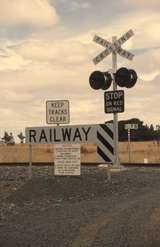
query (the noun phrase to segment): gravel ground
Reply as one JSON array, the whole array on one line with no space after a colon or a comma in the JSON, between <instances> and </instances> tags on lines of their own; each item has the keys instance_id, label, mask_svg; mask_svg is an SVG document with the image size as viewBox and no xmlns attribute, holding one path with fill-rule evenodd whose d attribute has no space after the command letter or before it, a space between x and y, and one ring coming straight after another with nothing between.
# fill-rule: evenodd
<instances>
[{"instance_id":1,"label":"gravel ground","mask_svg":"<svg viewBox=\"0 0 160 247\"><path fill-rule=\"evenodd\" d=\"M111 172L112 178L109 183L106 172L97 168L82 168L82 175L79 177L54 177L52 167L33 167L33 178L28 181L28 171L27 167L0 167L0 198L1 202L0 213L0 247L15 247L19 246L28 247L90 247L121 247L129 246L160 247L160 241L159 231L160 223L160 169L152 168L140 168L116 170Z\"/></svg>"}]
</instances>

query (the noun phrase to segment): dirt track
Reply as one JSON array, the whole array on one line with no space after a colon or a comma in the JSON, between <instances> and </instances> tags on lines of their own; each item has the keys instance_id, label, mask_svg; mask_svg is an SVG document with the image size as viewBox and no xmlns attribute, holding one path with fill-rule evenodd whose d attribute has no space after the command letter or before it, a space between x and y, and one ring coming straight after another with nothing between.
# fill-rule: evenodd
<instances>
[{"instance_id":1,"label":"dirt track","mask_svg":"<svg viewBox=\"0 0 160 247\"><path fill-rule=\"evenodd\" d=\"M37 247L90 247L121 247L139 247L160 247L160 236L159 232L160 224L160 169L148 168L149 169L139 168L117 172L112 172L112 179L110 183L107 180L107 174L96 169L90 170L83 170L81 178L71 177L53 177L51 168L34 168L34 175L32 181L27 181L27 168L0 168L0 180L0 198L2 199L1 208L0 235L0 247L30 246Z\"/></svg>"}]
</instances>

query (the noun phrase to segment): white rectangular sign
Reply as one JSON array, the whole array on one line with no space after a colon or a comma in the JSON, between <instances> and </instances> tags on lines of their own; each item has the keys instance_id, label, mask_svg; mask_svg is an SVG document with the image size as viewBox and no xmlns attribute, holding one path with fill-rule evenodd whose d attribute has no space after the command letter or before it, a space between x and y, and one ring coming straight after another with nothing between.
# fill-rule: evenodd
<instances>
[{"instance_id":1,"label":"white rectangular sign","mask_svg":"<svg viewBox=\"0 0 160 247\"><path fill-rule=\"evenodd\" d=\"M112 45L111 43L106 40L102 38L97 35L95 35L93 39L93 41L105 47L108 47Z\"/></svg>"},{"instance_id":2,"label":"white rectangular sign","mask_svg":"<svg viewBox=\"0 0 160 247\"><path fill-rule=\"evenodd\" d=\"M125 124L125 129L138 129L138 124Z\"/></svg>"},{"instance_id":3,"label":"white rectangular sign","mask_svg":"<svg viewBox=\"0 0 160 247\"><path fill-rule=\"evenodd\" d=\"M97 144L97 150L98 158L99 158L104 162L113 162L114 158L114 153L113 130L113 124L111 123L106 123L106 124L84 125L76 125L70 126L72 125L60 126L55 126L47 127L49 126L41 127L29 127L25 129L26 143L37 144L53 143L54 145L61 144L82 144L84 143Z\"/></svg>"},{"instance_id":4,"label":"white rectangular sign","mask_svg":"<svg viewBox=\"0 0 160 247\"><path fill-rule=\"evenodd\" d=\"M129 60L133 60L134 56L133 54L128 51L125 50L120 47L117 49L117 51L119 54L120 55L125 58Z\"/></svg>"},{"instance_id":5,"label":"white rectangular sign","mask_svg":"<svg viewBox=\"0 0 160 247\"><path fill-rule=\"evenodd\" d=\"M50 100L46 101L46 120L47 124L65 124L69 123L70 119L69 108L69 101L67 100Z\"/></svg>"},{"instance_id":6,"label":"white rectangular sign","mask_svg":"<svg viewBox=\"0 0 160 247\"><path fill-rule=\"evenodd\" d=\"M116 41L115 40L115 44L118 44L116 45L121 46L123 44L130 38L134 35L134 33L132 29L131 29L123 35Z\"/></svg>"},{"instance_id":7,"label":"white rectangular sign","mask_svg":"<svg viewBox=\"0 0 160 247\"><path fill-rule=\"evenodd\" d=\"M42 127L30 127L25 129L26 143L76 143L95 143L96 140L97 128L98 125L68 125L68 126Z\"/></svg>"},{"instance_id":8,"label":"white rectangular sign","mask_svg":"<svg viewBox=\"0 0 160 247\"><path fill-rule=\"evenodd\" d=\"M93 63L96 65L97 64L101 61L112 52L107 48L105 50L98 55L93 59Z\"/></svg>"},{"instance_id":9,"label":"white rectangular sign","mask_svg":"<svg viewBox=\"0 0 160 247\"><path fill-rule=\"evenodd\" d=\"M81 164L80 151L80 144L58 144L54 145L54 155L55 159L54 168L54 173L55 175L66 176L66 175L73 176L79 176L81 173L80 162Z\"/></svg>"}]
</instances>

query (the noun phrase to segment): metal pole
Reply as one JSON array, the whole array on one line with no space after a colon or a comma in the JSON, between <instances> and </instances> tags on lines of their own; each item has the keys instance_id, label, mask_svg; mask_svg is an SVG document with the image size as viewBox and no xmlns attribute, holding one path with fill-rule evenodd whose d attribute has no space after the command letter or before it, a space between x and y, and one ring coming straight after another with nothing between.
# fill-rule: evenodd
<instances>
[{"instance_id":1,"label":"metal pole","mask_svg":"<svg viewBox=\"0 0 160 247\"><path fill-rule=\"evenodd\" d=\"M131 162L131 145L130 147L131 142L130 133L130 129L128 129L128 153L129 157L128 155L129 161L130 164Z\"/></svg>"},{"instance_id":2,"label":"metal pole","mask_svg":"<svg viewBox=\"0 0 160 247\"><path fill-rule=\"evenodd\" d=\"M32 145L33 144L29 143L29 169L28 173L29 179L32 179Z\"/></svg>"},{"instance_id":3,"label":"metal pole","mask_svg":"<svg viewBox=\"0 0 160 247\"><path fill-rule=\"evenodd\" d=\"M119 166L120 164L119 165L119 160L118 143L119 140L118 135L118 113L113 113L113 119L114 135L114 142L115 150L114 154L115 158L114 163L115 166ZM116 73L117 67L117 56L116 51L113 51L112 54L112 65L113 73ZM116 91L117 89L117 83L116 85L115 80L113 76L113 91ZM112 42L113 44L116 40L116 36L113 36L112 38Z\"/></svg>"}]
</instances>

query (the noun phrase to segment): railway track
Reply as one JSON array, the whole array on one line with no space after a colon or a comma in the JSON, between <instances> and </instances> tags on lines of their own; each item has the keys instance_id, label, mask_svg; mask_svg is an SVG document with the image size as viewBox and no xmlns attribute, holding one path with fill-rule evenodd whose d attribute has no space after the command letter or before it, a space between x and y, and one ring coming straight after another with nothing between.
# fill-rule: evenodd
<instances>
[{"instance_id":1,"label":"railway track","mask_svg":"<svg viewBox=\"0 0 160 247\"><path fill-rule=\"evenodd\" d=\"M160 167L160 163L121 163L120 165L128 168L133 167ZM27 162L0 162L0 166L27 166L30 164ZM35 166L53 166L54 164L54 162L33 162L32 165ZM92 168L93 166L93 168L98 167L99 164L102 164L100 163L81 163L82 168L84 166ZM113 166L115 165L111 166L111 167L115 167Z\"/></svg>"}]
</instances>

